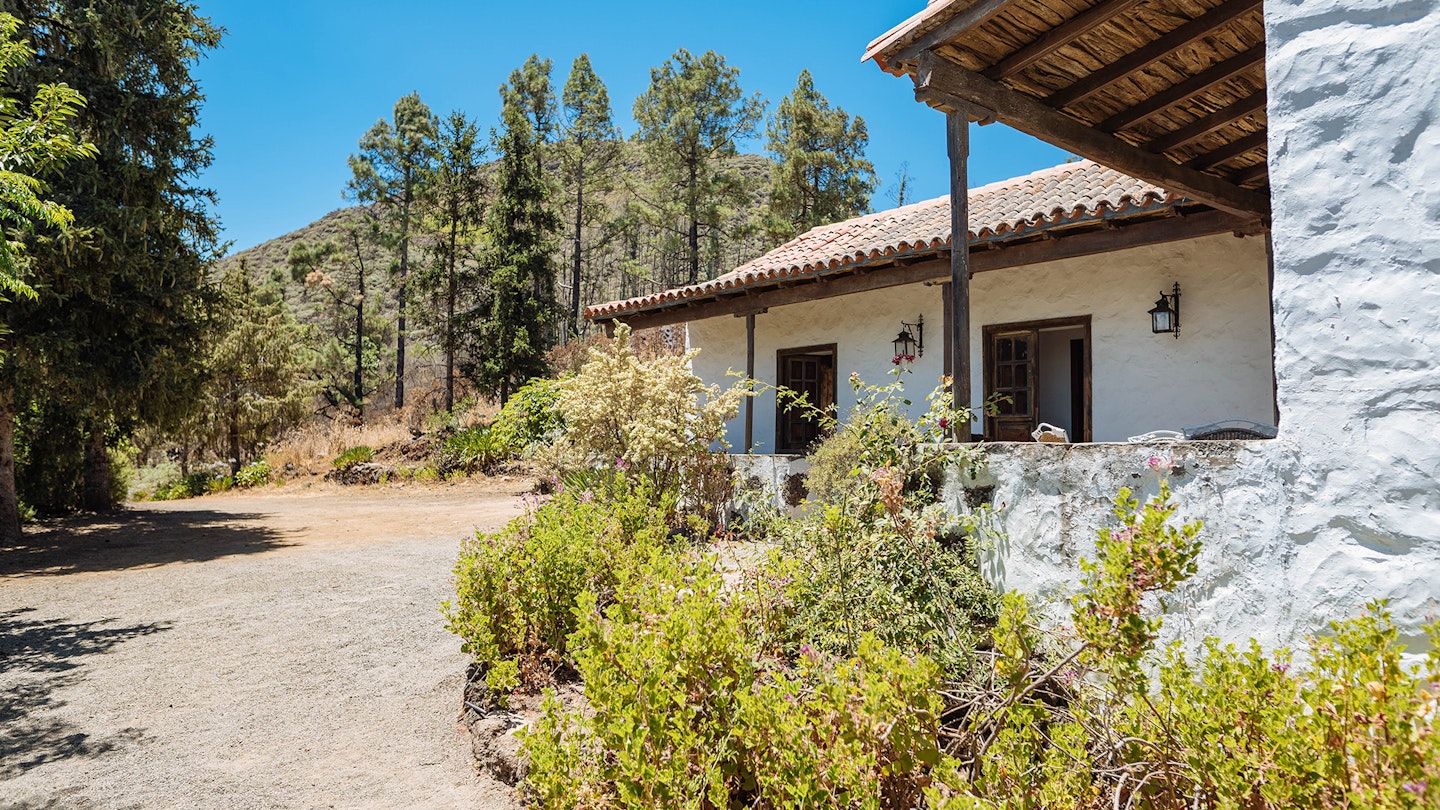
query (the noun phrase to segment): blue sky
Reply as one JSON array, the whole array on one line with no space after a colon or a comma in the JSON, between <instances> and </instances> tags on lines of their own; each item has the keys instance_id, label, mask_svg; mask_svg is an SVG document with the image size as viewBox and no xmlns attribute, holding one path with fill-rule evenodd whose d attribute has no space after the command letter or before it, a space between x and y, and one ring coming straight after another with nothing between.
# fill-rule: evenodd
<instances>
[{"instance_id":1,"label":"blue sky","mask_svg":"<svg viewBox=\"0 0 1440 810\"><path fill-rule=\"evenodd\" d=\"M772 109L793 87L801 69L810 69L818 89L834 104L865 118L871 138L868 153L883 183L872 207L891 207L890 193L902 163L908 163L914 201L947 193L943 115L915 102L908 83L859 60L866 43L924 6L922 0L756 1L697 4L644 0L629 2L434 0L406 3L371 0L198 0L201 12L229 31L221 48L200 61L195 70L207 97L200 128L215 138L215 161L201 182L217 191L224 235L237 251L300 227L345 204L346 160L367 128L390 112L397 97L416 90L439 116L458 107L490 128L498 118L498 87L532 52L554 59L556 87L562 84L575 56L585 51L608 88L618 123L627 136L635 130L630 107L649 82L649 70L683 47L697 53L713 48L739 69L742 88L763 94ZM1066 153L997 124L972 130L971 185L978 185L1064 162ZM763 151L759 137L745 151Z\"/></svg>"}]
</instances>

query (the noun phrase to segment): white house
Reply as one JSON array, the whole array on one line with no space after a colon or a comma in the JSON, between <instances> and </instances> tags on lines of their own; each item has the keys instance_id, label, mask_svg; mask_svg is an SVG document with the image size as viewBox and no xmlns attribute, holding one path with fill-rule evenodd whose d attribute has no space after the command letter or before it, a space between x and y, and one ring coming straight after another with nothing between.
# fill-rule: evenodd
<instances>
[{"instance_id":1,"label":"white house","mask_svg":"<svg viewBox=\"0 0 1440 810\"><path fill-rule=\"evenodd\" d=\"M1146 0L938 0L871 43L864 57L909 82L904 89L945 114L935 142L952 158L951 215L966 223L968 124L999 121L1263 229L1260 238L1203 237L1239 251L1236 263L1265 268L1278 436L1271 441L1178 443L1163 445L997 443L988 454L1004 541L985 562L997 584L1057 598L1068 591L1091 530L1105 520L1104 500L1119 485L1141 481L1143 456L1163 452L1175 461L1174 483L1184 514L1206 520L1200 573L1173 604L1173 629L1290 645L1375 598L1386 598L1412 650L1426 646L1417 626L1440 609L1440 116L1440 4L1387 0ZM1037 298L1020 268L991 273L975 248L948 252L950 351L961 381L983 389L972 368L984 363L970 347L990 318L987 288L1014 280L1017 301ZM1183 352L1222 298L1198 278L1180 277L1182 333L1169 350ZM1099 318L1091 312L1093 437L1114 438L1103 418ZM1184 386L1186 367L1154 365L1137 397ZM1151 412L1134 432L1172 423Z\"/></svg>"}]
</instances>

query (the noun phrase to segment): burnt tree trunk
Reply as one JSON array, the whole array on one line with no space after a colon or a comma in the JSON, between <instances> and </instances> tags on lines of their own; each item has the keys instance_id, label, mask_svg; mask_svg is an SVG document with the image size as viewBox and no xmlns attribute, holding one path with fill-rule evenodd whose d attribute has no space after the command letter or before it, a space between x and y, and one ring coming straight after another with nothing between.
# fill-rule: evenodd
<instances>
[{"instance_id":1,"label":"burnt tree trunk","mask_svg":"<svg viewBox=\"0 0 1440 810\"><path fill-rule=\"evenodd\" d=\"M98 425L91 428L85 450L83 479L82 484L82 506L88 510L98 512L111 511L115 505L112 498L110 467L104 428Z\"/></svg>"},{"instance_id":2,"label":"burnt tree trunk","mask_svg":"<svg viewBox=\"0 0 1440 810\"><path fill-rule=\"evenodd\" d=\"M15 410L13 391L6 385L0 392L0 546L17 544L21 538L20 514L16 487L14 446Z\"/></svg>"}]
</instances>

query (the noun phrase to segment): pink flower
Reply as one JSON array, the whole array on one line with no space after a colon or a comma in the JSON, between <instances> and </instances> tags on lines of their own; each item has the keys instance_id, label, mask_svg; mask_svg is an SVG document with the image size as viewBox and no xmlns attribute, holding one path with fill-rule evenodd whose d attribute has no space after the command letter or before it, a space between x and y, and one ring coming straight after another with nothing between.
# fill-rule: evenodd
<instances>
[{"instance_id":1,"label":"pink flower","mask_svg":"<svg viewBox=\"0 0 1440 810\"><path fill-rule=\"evenodd\" d=\"M625 459L621 458L617 458L615 462L615 468L618 470L627 470L630 465Z\"/></svg>"},{"instance_id":2,"label":"pink flower","mask_svg":"<svg viewBox=\"0 0 1440 810\"><path fill-rule=\"evenodd\" d=\"M1147 460L1147 465L1152 471L1161 472L1168 470L1172 465L1170 460L1157 456L1150 456Z\"/></svg>"},{"instance_id":3,"label":"pink flower","mask_svg":"<svg viewBox=\"0 0 1440 810\"><path fill-rule=\"evenodd\" d=\"M942 429L947 429L949 426L949 420L945 417L941 417L938 422L939 427Z\"/></svg>"}]
</instances>

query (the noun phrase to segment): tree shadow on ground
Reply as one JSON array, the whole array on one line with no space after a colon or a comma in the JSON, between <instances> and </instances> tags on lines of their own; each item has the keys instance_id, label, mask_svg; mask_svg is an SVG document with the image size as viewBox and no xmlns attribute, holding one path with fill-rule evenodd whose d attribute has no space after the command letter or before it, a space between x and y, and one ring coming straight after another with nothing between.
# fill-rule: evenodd
<instances>
[{"instance_id":1,"label":"tree shadow on ground","mask_svg":"<svg viewBox=\"0 0 1440 810\"><path fill-rule=\"evenodd\" d=\"M110 620L77 623L56 619L36 619L26 616L36 609L24 608L0 612L0 781L12 778L48 762L76 757L95 757L143 737L142 730L130 728L100 740L82 731L54 714L66 704L55 697L56 692L77 680L84 658L103 654L127 641L170 629L165 622L118 627Z\"/></svg>"},{"instance_id":2,"label":"tree shadow on ground","mask_svg":"<svg viewBox=\"0 0 1440 810\"><path fill-rule=\"evenodd\" d=\"M17 546L0 547L0 579L33 575L55 575L152 567L181 562L201 562L237 555L256 554L292 545L281 540L278 532L262 525L263 514L200 510L179 511L129 511L106 515L85 515L49 521L31 527Z\"/></svg>"}]
</instances>

